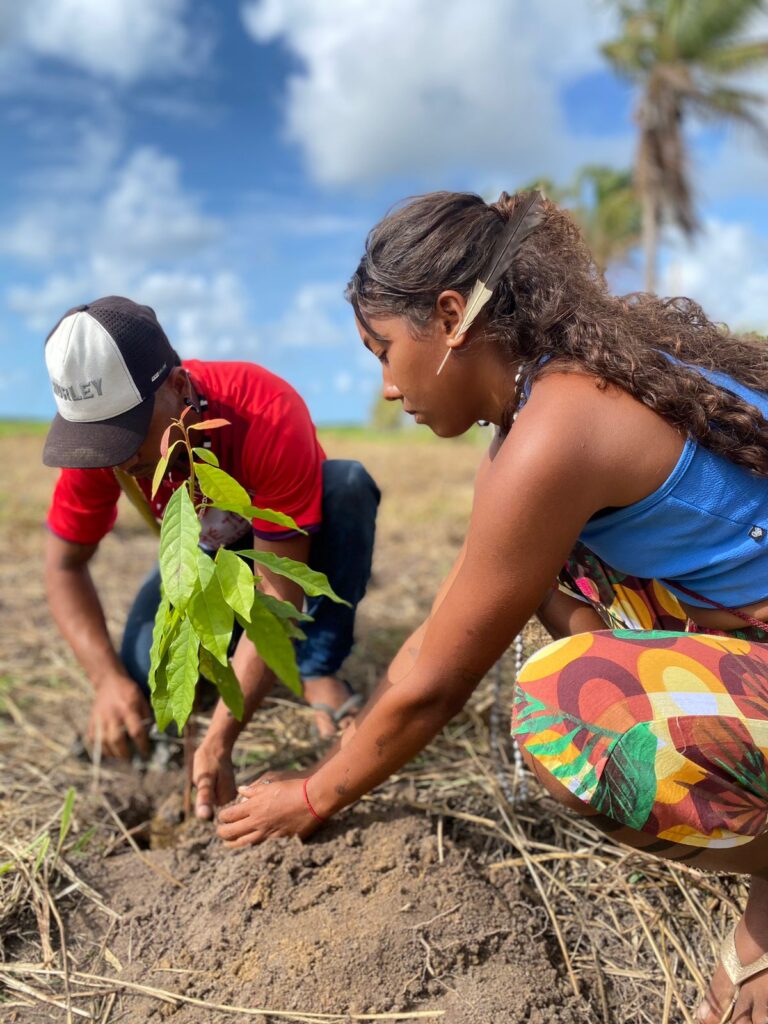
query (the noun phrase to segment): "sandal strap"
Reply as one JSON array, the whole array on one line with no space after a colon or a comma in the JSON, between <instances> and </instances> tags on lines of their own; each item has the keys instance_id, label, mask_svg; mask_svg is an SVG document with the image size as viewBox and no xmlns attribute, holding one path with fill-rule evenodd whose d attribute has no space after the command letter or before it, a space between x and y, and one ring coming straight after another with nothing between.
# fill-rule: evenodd
<instances>
[{"instance_id":1,"label":"sandal strap","mask_svg":"<svg viewBox=\"0 0 768 1024\"><path fill-rule=\"evenodd\" d=\"M312 710L324 713L330 718L333 719L337 711L327 703L319 702L312 702L308 705Z\"/></svg>"},{"instance_id":2,"label":"sandal strap","mask_svg":"<svg viewBox=\"0 0 768 1024\"><path fill-rule=\"evenodd\" d=\"M362 694L353 694L336 709L331 715L332 719L337 724L352 712L357 710L361 707L365 700Z\"/></svg>"},{"instance_id":3,"label":"sandal strap","mask_svg":"<svg viewBox=\"0 0 768 1024\"><path fill-rule=\"evenodd\" d=\"M745 981L768 968L768 952L748 965L742 963L736 950L735 941L736 925L729 933L723 945L721 952L721 961L730 980L735 986L741 986Z\"/></svg>"},{"instance_id":4,"label":"sandal strap","mask_svg":"<svg viewBox=\"0 0 768 1024\"><path fill-rule=\"evenodd\" d=\"M322 712L328 715L335 724L339 724L342 719L354 711L359 709L365 701L365 699L362 694L351 694L338 708L334 708L323 702L312 702L309 705L312 710Z\"/></svg>"}]
</instances>

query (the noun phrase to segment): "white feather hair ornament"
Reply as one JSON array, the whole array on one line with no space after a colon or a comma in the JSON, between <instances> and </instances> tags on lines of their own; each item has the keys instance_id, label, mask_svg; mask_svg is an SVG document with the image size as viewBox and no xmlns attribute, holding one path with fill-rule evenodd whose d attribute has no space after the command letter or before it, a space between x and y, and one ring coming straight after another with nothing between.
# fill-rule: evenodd
<instances>
[{"instance_id":1,"label":"white feather hair ornament","mask_svg":"<svg viewBox=\"0 0 768 1024\"><path fill-rule=\"evenodd\" d=\"M492 295L496 287L509 268L522 243L542 220L542 195L538 192L532 192L518 204L492 252L485 269L480 275L468 297L464 315L453 337L458 337L468 330ZM453 349L449 347L437 371L439 375Z\"/></svg>"}]
</instances>

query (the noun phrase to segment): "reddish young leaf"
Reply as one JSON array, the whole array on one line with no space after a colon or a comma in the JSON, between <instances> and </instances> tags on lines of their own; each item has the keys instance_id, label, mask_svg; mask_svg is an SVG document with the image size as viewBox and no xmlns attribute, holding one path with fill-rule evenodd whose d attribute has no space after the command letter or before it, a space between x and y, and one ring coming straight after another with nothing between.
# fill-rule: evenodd
<instances>
[{"instance_id":1,"label":"reddish young leaf","mask_svg":"<svg viewBox=\"0 0 768 1024\"><path fill-rule=\"evenodd\" d=\"M161 437L160 446L160 453L163 458L167 458L168 452L170 433L173 428L174 424L170 424L166 429Z\"/></svg>"},{"instance_id":2,"label":"reddish young leaf","mask_svg":"<svg viewBox=\"0 0 768 1024\"><path fill-rule=\"evenodd\" d=\"M218 418L194 424L190 424L188 428L190 430L206 430L216 429L221 427L230 425L230 421L224 419Z\"/></svg>"}]
</instances>

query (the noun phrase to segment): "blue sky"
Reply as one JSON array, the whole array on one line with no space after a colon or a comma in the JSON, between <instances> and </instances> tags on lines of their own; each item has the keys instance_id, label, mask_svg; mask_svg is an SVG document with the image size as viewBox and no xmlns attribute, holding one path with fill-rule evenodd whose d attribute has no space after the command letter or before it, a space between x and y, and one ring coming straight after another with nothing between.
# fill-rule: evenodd
<instances>
[{"instance_id":1,"label":"blue sky","mask_svg":"<svg viewBox=\"0 0 768 1024\"><path fill-rule=\"evenodd\" d=\"M366 232L394 202L409 194L438 188L469 189L493 196L543 175L564 182L587 161L629 167L633 151L632 90L609 71L598 48L618 28L608 0L552 0L534 5L518 0L395 0L380 5L351 0L28 0L0 9L0 415L50 417L54 410L42 358L44 337L66 308L106 293L122 293L153 306L181 355L258 361L291 381L305 397L318 422L364 421L378 385L378 366L358 341L342 289L360 257ZM695 182L704 231L692 248L670 235L665 246L661 291L693 294L711 314L736 326L768 330L768 152L747 132L691 125ZM623 289L641 286L640 268L630 265L615 276ZM750 77L748 86L768 93L768 70ZM768 15L760 15L749 31L768 38Z\"/></svg>"}]
</instances>

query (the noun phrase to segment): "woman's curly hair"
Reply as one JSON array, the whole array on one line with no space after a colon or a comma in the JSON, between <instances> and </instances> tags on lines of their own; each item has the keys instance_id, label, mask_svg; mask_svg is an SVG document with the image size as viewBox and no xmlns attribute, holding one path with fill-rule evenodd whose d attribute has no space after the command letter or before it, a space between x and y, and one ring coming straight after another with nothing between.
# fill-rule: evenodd
<instances>
[{"instance_id":1,"label":"woman's curly hair","mask_svg":"<svg viewBox=\"0 0 768 1024\"><path fill-rule=\"evenodd\" d=\"M706 448L763 476L768 476L768 422L757 407L698 373L694 367L723 372L750 388L768 393L768 346L759 338L734 335L708 318L698 304L687 298L662 299L649 294L611 295L570 213L545 199L540 225L527 237L482 314L472 342L501 345L511 360L521 360L522 372L507 412L508 423L523 394L550 358L593 375L604 384L616 384ZM404 316L417 334L433 318L437 296L447 288L468 296L499 234L521 197L504 194L490 206L477 194L436 192L411 199L383 219L368 235L365 253L345 292L363 326L367 317Z\"/></svg>"}]
</instances>

